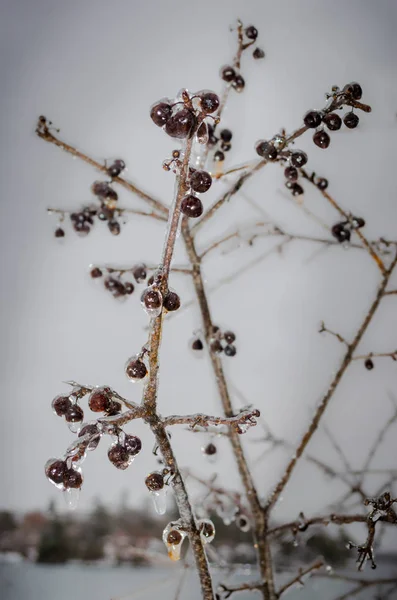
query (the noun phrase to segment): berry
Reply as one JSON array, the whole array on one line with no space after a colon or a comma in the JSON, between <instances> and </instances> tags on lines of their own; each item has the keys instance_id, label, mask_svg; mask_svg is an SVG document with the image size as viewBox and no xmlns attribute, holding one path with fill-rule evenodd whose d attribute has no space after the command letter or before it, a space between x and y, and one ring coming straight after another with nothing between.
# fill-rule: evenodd
<instances>
[{"instance_id":1,"label":"berry","mask_svg":"<svg viewBox=\"0 0 397 600\"><path fill-rule=\"evenodd\" d=\"M219 151L218 151L214 153L214 161L219 162L223 162L225 160L225 156L223 152Z\"/></svg>"},{"instance_id":2,"label":"berry","mask_svg":"<svg viewBox=\"0 0 397 600\"><path fill-rule=\"evenodd\" d=\"M177 530L176 529L172 529L168 534L167 539L167 543L170 545L175 546L180 544L183 540L181 533Z\"/></svg>"},{"instance_id":3,"label":"berry","mask_svg":"<svg viewBox=\"0 0 397 600\"><path fill-rule=\"evenodd\" d=\"M321 129L321 130L315 132L313 136L313 142L319 147L323 149L326 149L329 145L331 140L329 134L325 131Z\"/></svg>"},{"instance_id":4,"label":"berry","mask_svg":"<svg viewBox=\"0 0 397 600\"><path fill-rule=\"evenodd\" d=\"M106 411L106 415L109 416L115 416L121 413L122 406L120 402L111 399L108 407Z\"/></svg>"},{"instance_id":5,"label":"berry","mask_svg":"<svg viewBox=\"0 0 397 600\"><path fill-rule=\"evenodd\" d=\"M350 95L356 100L360 100L362 96L362 89L360 85L356 82L352 82L350 83L345 85L343 89L343 92Z\"/></svg>"},{"instance_id":6,"label":"berry","mask_svg":"<svg viewBox=\"0 0 397 600\"><path fill-rule=\"evenodd\" d=\"M239 93L242 92L245 87L245 82L244 78L240 75L237 75L233 81L232 83L232 87Z\"/></svg>"},{"instance_id":7,"label":"berry","mask_svg":"<svg viewBox=\"0 0 397 600\"><path fill-rule=\"evenodd\" d=\"M345 115L343 121L346 127L350 129L356 128L359 123L359 118L356 114L351 111Z\"/></svg>"},{"instance_id":8,"label":"berry","mask_svg":"<svg viewBox=\"0 0 397 600\"><path fill-rule=\"evenodd\" d=\"M230 357L235 356L237 351L235 346L231 344L227 345L226 345L224 350L225 354L225 355Z\"/></svg>"},{"instance_id":9,"label":"berry","mask_svg":"<svg viewBox=\"0 0 397 600\"><path fill-rule=\"evenodd\" d=\"M124 470L129 466L130 457L125 447L118 443L117 443L109 448L108 453L108 457L110 461L113 465L119 469Z\"/></svg>"},{"instance_id":10,"label":"berry","mask_svg":"<svg viewBox=\"0 0 397 600\"><path fill-rule=\"evenodd\" d=\"M161 474L157 472L153 472L148 475L145 480L146 487L151 491L158 491L164 488L164 479L162 475Z\"/></svg>"},{"instance_id":11,"label":"berry","mask_svg":"<svg viewBox=\"0 0 397 600\"><path fill-rule=\"evenodd\" d=\"M143 379L147 374L147 368L144 362L139 359L133 359L129 360L126 366L125 371L128 378L133 379L139 380Z\"/></svg>"},{"instance_id":12,"label":"berry","mask_svg":"<svg viewBox=\"0 0 397 600\"><path fill-rule=\"evenodd\" d=\"M215 445L212 443L210 443L205 447L204 452L205 454L209 456L212 456L217 453L217 449Z\"/></svg>"},{"instance_id":13,"label":"berry","mask_svg":"<svg viewBox=\"0 0 397 600\"><path fill-rule=\"evenodd\" d=\"M110 388L98 388L91 392L88 402L89 408L94 412L105 412L109 408L111 397Z\"/></svg>"},{"instance_id":14,"label":"berry","mask_svg":"<svg viewBox=\"0 0 397 600\"><path fill-rule=\"evenodd\" d=\"M257 47L253 52L253 58L256 59L262 59L265 57L265 53L261 48Z\"/></svg>"},{"instance_id":15,"label":"berry","mask_svg":"<svg viewBox=\"0 0 397 600\"><path fill-rule=\"evenodd\" d=\"M203 212L203 206L201 201L198 197L191 194L184 197L181 203L181 212L188 217L197 218L201 216Z\"/></svg>"},{"instance_id":16,"label":"berry","mask_svg":"<svg viewBox=\"0 0 397 600\"><path fill-rule=\"evenodd\" d=\"M68 469L65 469L63 477L63 484L66 489L78 489L82 487L83 479L81 473L77 471L72 468Z\"/></svg>"},{"instance_id":17,"label":"berry","mask_svg":"<svg viewBox=\"0 0 397 600\"><path fill-rule=\"evenodd\" d=\"M342 124L342 121L339 115L331 112L331 113L326 114L323 118L324 125L325 124L328 128L328 129L332 131L336 131L340 129Z\"/></svg>"},{"instance_id":18,"label":"berry","mask_svg":"<svg viewBox=\"0 0 397 600\"><path fill-rule=\"evenodd\" d=\"M53 459L48 461L45 467L45 473L47 477L50 481L56 485L59 485L63 483L63 478L66 467L66 463L61 460Z\"/></svg>"},{"instance_id":19,"label":"berry","mask_svg":"<svg viewBox=\"0 0 397 600\"><path fill-rule=\"evenodd\" d=\"M116 201L118 200L117 192L115 192L108 182L102 181L97 181L92 184L91 189L94 195L99 196L99 197Z\"/></svg>"},{"instance_id":20,"label":"berry","mask_svg":"<svg viewBox=\"0 0 397 600\"><path fill-rule=\"evenodd\" d=\"M276 148L272 142L261 140L256 145L255 149L258 155L268 160L274 160L278 157L278 152Z\"/></svg>"},{"instance_id":21,"label":"berry","mask_svg":"<svg viewBox=\"0 0 397 600\"><path fill-rule=\"evenodd\" d=\"M221 353L223 350L223 348L220 341L218 340L213 340L210 345L210 349L215 353Z\"/></svg>"},{"instance_id":22,"label":"berry","mask_svg":"<svg viewBox=\"0 0 397 600\"><path fill-rule=\"evenodd\" d=\"M299 175L297 169L294 167L288 166L290 167L286 167L284 173L285 176L288 181L293 182L297 181Z\"/></svg>"},{"instance_id":23,"label":"berry","mask_svg":"<svg viewBox=\"0 0 397 600\"><path fill-rule=\"evenodd\" d=\"M150 116L152 120L156 125L160 127L164 126L171 116L172 114L172 108L169 104L162 102L156 104L152 107L150 112Z\"/></svg>"},{"instance_id":24,"label":"berry","mask_svg":"<svg viewBox=\"0 0 397 600\"><path fill-rule=\"evenodd\" d=\"M175 311L179 309L181 304L180 299L177 293L170 291L166 294L166 295L163 301L163 305L166 310L170 312L171 312Z\"/></svg>"},{"instance_id":25,"label":"berry","mask_svg":"<svg viewBox=\"0 0 397 600\"><path fill-rule=\"evenodd\" d=\"M190 177L190 186L195 192L204 193L211 187L212 181L211 175L207 172L203 170L196 170Z\"/></svg>"},{"instance_id":26,"label":"berry","mask_svg":"<svg viewBox=\"0 0 397 600\"><path fill-rule=\"evenodd\" d=\"M79 405L75 404L72 404L67 410L65 414L65 420L69 423L75 423L82 422L84 417L84 413L82 409Z\"/></svg>"},{"instance_id":27,"label":"berry","mask_svg":"<svg viewBox=\"0 0 397 600\"><path fill-rule=\"evenodd\" d=\"M152 286L154 282L154 275L152 275L148 280L147 282L148 286Z\"/></svg>"},{"instance_id":28,"label":"berry","mask_svg":"<svg viewBox=\"0 0 397 600\"><path fill-rule=\"evenodd\" d=\"M229 66L226 66L222 68L221 73L221 77L224 81L229 82L233 82L236 77L236 73L233 67Z\"/></svg>"},{"instance_id":29,"label":"berry","mask_svg":"<svg viewBox=\"0 0 397 600\"><path fill-rule=\"evenodd\" d=\"M304 188L303 190L302 186L297 183L294 183L291 188L291 192L293 196L298 196L303 194L304 192Z\"/></svg>"},{"instance_id":30,"label":"berry","mask_svg":"<svg viewBox=\"0 0 397 600\"><path fill-rule=\"evenodd\" d=\"M193 341L191 346L193 350L203 350L204 347L202 341L199 339L197 339Z\"/></svg>"},{"instance_id":31,"label":"berry","mask_svg":"<svg viewBox=\"0 0 397 600\"><path fill-rule=\"evenodd\" d=\"M100 439L100 433L96 424L88 424L83 427L78 434L78 437L83 437L87 435L93 436L90 440L88 445L88 449L93 450L98 446Z\"/></svg>"},{"instance_id":32,"label":"berry","mask_svg":"<svg viewBox=\"0 0 397 600\"><path fill-rule=\"evenodd\" d=\"M207 539L209 538L213 539L213 538L215 534L215 530L214 525L210 522L206 520L200 524L200 533L203 537Z\"/></svg>"},{"instance_id":33,"label":"berry","mask_svg":"<svg viewBox=\"0 0 397 600\"><path fill-rule=\"evenodd\" d=\"M135 456L140 452L142 448L142 444L141 440L137 436L126 434L124 440L124 446L126 450L130 456Z\"/></svg>"},{"instance_id":34,"label":"berry","mask_svg":"<svg viewBox=\"0 0 397 600\"><path fill-rule=\"evenodd\" d=\"M125 293L129 295L133 293L135 288L134 289L134 285L130 282L126 282L124 286L125 292Z\"/></svg>"},{"instance_id":35,"label":"berry","mask_svg":"<svg viewBox=\"0 0 397 600\"><path fill-rule=\"evenodd\" d=\"M374 364L371 358L367 358L365 361L364 365L367 370L372 370L374 368Z\"/></svg>"},{"instance_id":36,"label":"berry","mask_svg":"<svg viewBox=\"0 0 397 600\"><path fill-rule=\"evenodd\" d=\"M91 269L90 274L93 279L102 277L103 273L102 272L98 267L95 267Z\"/></svg>"},{"instance_id":37,"label":"berry","mask_svg":"<svg viewBox=\"0 0 397 600\"><path fill-rule=\"evenodd\" d=\"M120 233L120 226L119 222L115 220L110 220L112 221L108 221L108 227L110 231L113 235L119 235Z\"/></svg>"},{"instance_id":38,"label":"berry","mask_svg":"<svg viewBox=\"0 0 397 600\"><path fill-rule=\"evenodd\" d=\"M304 123L306 127L311 128L316 128L320 125L322 120L322 116L320 112L313 110L311 110L306 113L304 117Z\"/></svg>"},{"instance_id":39,"label":"berry","mask_svg":"<svg viewBox=\"0 0 397 600\"><path fill-rule=\"evenodd\" d=\"M307 163L308 159L307 154L304 152L300 150L296 150L291 153L290 161L292 166L298 168L302 167Z\"/></svg>"},{"instance_id":40,"label":"berry","mask_svg":"<svg viewBox=\"0 0 397 600\"><path fill-rule=\"evenodd\" d=\"M344 223L337 223L332 227L331 232L333 236L337 239L339 243L348 242L350 239L351 235L350 231L346 228L346 224Z\"/></svg>"},{"instance_id":41,"label":"berry","mask_svg":"<svg viewBox=\"0 0 397 600\"><path fill-rule=\"evenodd\" d=\"M256 40L258 36L258 30L253 26L248 26L245 30L245 34L248 39L252 40Z\"/></svg>"},{"instance_id":42,"label":"berry","mask_svg":"<svg viewBox=\"0 0 397 600\"><path fill-rule=\"evenodd\" d=\"M56 415L59 416L65 416L67 412L72 405L72 403L68 396L56 396L52 402L52 408Z\"/></svg>"},{"instance_id":43,"label":"berry","mask_svg":"<svg viewBox=\"0 0 397 600\"><path fill-rule=\"evenodd\" d=\"M142 282L146 279L147 275L146 267L142 264L133 267L132 273L137 283L141 283Z\"/></svg>"},{"instance_id":44,"label":"berry","mask_svg":"<svg viewBox=\"0 0 397 600\"><path fill-rule=\"evenodd\" d=\"M365 221L363 218L359 217L353 217L352 222L353 227L356 228L361 228L365 226Z\"/></svg>"},{"instance_id":45,"label":"berry","mask_svg":"<svg viewBox=\"0 0 397 600\"><path fill-rule=\"evenodd\" d=\"M192 111L184 107L175 114L168 119L166 123L165 128L166 133L172 137L182 139L188 137L190 133L196 122L196 119Z\"/></svg>"},{"instance_id":46,"label":"berry","mask_svg":"<svg viewBox=\"0 0 397 600\"><path fill-rule=\"evenodd\" d=\"M221 145L221 150L225 152L225 151L229 151L231 148L231 144L224 142L222 142Z\"/></svg>"},{"instance_id":47,"label":"berry","mask_svg":"<svg viewBox=\"0 0 397 600\"><path fill-rule=\"evenodd\" d=\"M220 137L223 141L227 143L231 141L233 133L228 129L222 129L220 133Z\"/></svg>"},{"instance_id":48,"label":"berry","mask_svg":"<svg viewBox=\"0 0 397 600\"><path fill-rule=\"evenodd\" d=\"M147 288L143 293L141 297L141 301L144 305L147 310L154 311L158 310L162 305L162 298L160 292L156 289L151 288Z\"/></svg>"},{"instance_id":49,"label":"berry","mask_svg":"<svg viewBox=\"0 0 397 600\"><path fill-rule=\"evenodd\" d=\"M207 114L215 112L218 108L220 103L219 98L215 93L211 92L199 93L201 109Z\"/></svg>"},{"instance_id":50,"label":"berry","mask_svg":"<svg viewBox=\"0 0 397 600\"><path fill-rule=\"evenodd\" d=\"M124 170L126 165L124 161L120 159L118 159L113 162L111 166L107 168L107 172L110 177L115 178L113 177L118 177L123 170Z\"/></svg>"},{"instance_id":51,"label":"berry","mask_svg":"<svg viewBox=\"0 0 397 600\"><path fill-rule=\"evenodd\" d=\"M225 341L229 344L231 344L235 341L236 337L233 331L227 331L224 333L224 337Z\"/></svg>"},{"instance_id":52,"label":"berry","mask_svg":"<svg viewBox=\"0 0 397 600\"><path fill-rule=\"evenodd\" d=\"M61 238L65 236L65 231L60 227L58 227L55 231L54 235L55 235L56 238Z\"/></svg>"},{"instance_id":53,"label":"berry","mask_svg":"<svg viewBox=\"0 0 397 600\"><path fill-rule=\"evenodd\" d=\"M324 178L319 178L316 183L316 186L321 190L325 190L328 186L328 180Z\"/></svg>"}]
</instances>

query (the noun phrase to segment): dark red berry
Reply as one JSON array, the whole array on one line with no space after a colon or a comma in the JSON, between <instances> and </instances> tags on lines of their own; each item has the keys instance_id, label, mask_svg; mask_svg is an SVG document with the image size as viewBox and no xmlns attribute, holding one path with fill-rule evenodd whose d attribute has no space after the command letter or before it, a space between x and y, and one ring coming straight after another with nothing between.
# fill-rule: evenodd
<instances>
[{"instance_id":1,"label":"dark red berry","mask_svg":"<svg viewBox=\"0 0 397 600\"><path fill-rule=\"evenodd\" d=\"M229 66L226 66L222 68L221 73L221 77L224 81L229 82L235 81L234 80L236 76L236 73L233 67Z\"/></svg>"},{"instance_id":2,"label":"dark red berry","mask_svg":"<svg viewBox=\"0 0 397 600\"><path fill-rule=\"evenodd\" d=\"M224 350L223 349L221 342L218 340L213 340L210 345L211 352L212 351L216 353L220 353Z\"/></svg>"},{"instance_id":3,"label":"dark red berry","mask_svg":"<svg viewBox=\"0 0 397 600\"><path fill-rule=\"evenodd\" d=\"M223 141L227 143L231 141L233 133L228 129L224 129L220 131L220 136Z\"/></svg>"},{"instance_id":4,"label":"dark red berry","mask_svg":"<svg viewBox=\"0 0 397 600\"><path fill-rule=\"evenodd\" d=\"M205 538L213 538L213 537L215 533L215 529L212 523L204 521L200 525L200 534Z\"/></svg>"},{"instance_id":5,"label":"dark red berry","mask_svg":"<svg viewBox=\"0 0 397 600\"><path fill-rule=\"evenodd\" d=\"M156 289L151 288L147 288L143 293L141 297L141 301L142 301L147 310L156 310L162 307L162 298L160 292Z\"/></svg>"},{"instance_id":6,"label":"dark red berry","mask_svg":"<svg viewBox=\"0 0 397 600\"><path fill-rule=\"evenodd\" d=\"M88 404L91 411L96 412L105 412L108 408L110 404L111 398L111 394L109 388L98 388L91 393L89 399Z\"/></svg>"},{"instance_id":7,"label":"dark red berry","mask_svg":"<svg viewBox=\"0 0 397 600\"><path fill-rule=\"evenodd\" d=\"M245 87L245 82L244 78L240 75L237 75L233 81L232 83L232 87L239 93L242 92Z\"/></svg>"},{"instance_id":8,"label":"dark red berry","mask_svg":"<svg viewBox=\"0 0 397 600\"><path fill-rule=\"evenodd\" d=\"M60 227L58 227L55 231L54 235L55 235L56 238L61 238L65 236L65 231Z\"/></svg>"},{"instance_id":9,"label":"dark red berry","mask_svg":"<svg viewBox=\"0 0 397 600\"><path fill-rule=\"evenodd\" d=\"M237 351L236 347L234 345L230 344L227 344L224 349L225 355L231 357L236 355Z\"/></svg>"},{"instance_id":10,"label":"dark red berry","mask_svg":"<svg viewBox=\"0 0 397 600\"><path fill-rule=\"evenodd\" d=\"M256 59L262 59L265 57L265 53L261 48L257 47L253 52L253 58Z\"/></svg>"},{"instance_id":11,"label":"dark red berry","mask_svg":"<svg viewBox=\"0 0 397 600\"><path fill-rule=\"evenodd\" d=\"M258 30L253 26L248 26L245 30L245 34L248 39L252 40L256 40L258 36Z\"/></svg>"},{"instance_id":12,"label":"dark red berry","mask_svg":"<svg viewBox=\"0 0 397 600\"><path fill-rule=\"evenodd\" d=\"M181 533L178 530L174 529L168 533L167 539L167 543L172 546L176 546L180 544L183 540Z\"/></svg>"},{"instance_id":13,"label":"dark red berry","mask_svg":"<svg viewBox=\"0 0 397 600\"><path fill-rule=\"evenodd\" d=\"M291 153L290 161L292 166L298 168L302 167L307 163L308 159L307 154L304 152L300 150L296 150Z\"/></svg>"},{"instance_id":14,"label":"dark red berry","mask_svg":"<svg viewBox=\"0 0 397 600\"><path fill-rule=\"evenodd\" d=\"M321 129L321 130L315 132L313 136L313 141L319 148L326 149L329 145L331 140L329 134L325 131Z\"/></svg>"},{"instance_id":15,"label":"dark red berry","mask_svg":"<svg viewBox=\"0 0 397 600\"><path fill-rule=\"evenodd\" d=\"M207 172L203 170L196 170L190 177L190 186L195 192L204 193L211 187L212 181L211 175Z\"/></svg>"},{"instance_id":16,"label":"dark red berry","mask_svg":"<svg viewBox=\"0 0 397 600\"><path fill-rule=\"evenodd\" d=\"M121 403L118 401L114 400L110 400L110 402L107 409L106 410L106 415L109 416L115 416L121 413L122 407Z\"/></svg>"},{"instance_id":17,"label":"dark red berry","mask_svg":"<svg viewBox=\"0 0 397 600\"><path fill-rule=\"evenodd\" d=\"M261 140L256 145L255 149L258 155L267 160L274 160L278 157L278 152L276 148L272 142Z\"/></svg>"},{"instance_id":18,"label":"dark red berry","mask_svg":"<svg viewBox=\"0 0 397 600\"><path fill-rule=\"evenodd\" d=\"M134 285L130 282L126 282L124 285L125 293L129 295L133 293L135 288L134 289Z\"/></svg>"},{"instance_id":19,"label":"dark red berry","mask_svg":"<svg viewBox=\"0 0 397 600\"><path fill-rule=\"evenodd\" d=\"M90 227L84 223L80 222L75 222L73 225L74 230L82 236L83 236L87 235L90 231Z\"/></svg>"},{"instance_id":20,"label":"dark red berry","mask_svg":"<svg viewBox=\"0 0 397 600\"><path fill-rule=\"evenodd\" d=\"M362 96L362 89L360 85L356 82L352 82L350 83L345 85L342 91L351 96L356 100L360 100Z\"/></svg>"},{"instance_id":21,"label":"dark red berry","mask_svg":"<svg viewBox=\"0 0 397 600\"><path fill-rule=\"evenodd\" d=\"M112 220L114 216L115 211L112 209L103 205L100 210L97 214L98 218L103 221L108 220Z\"/></svg>"},{"instance_id":22,"label":"dark red berry","mask_svg":"<svg viewBox=\"0 0 397 600\"><path fill-rule=\"evenodd\" d=\"M142 264L134 266L132 272L135 279L137 283L140 283L146 280L147 274L146 267Z\"/></svg>"},{"instance_id":23,"label":"dark red berry","mask_svg":"<svg viewBox=\"0 0 397 600\"><path fill-rule=\"evenodd\" d=\"M192 111L184 107L175 114L168 119L166 123L165 128L166 133L172 137L182 139L188 137L196 123L196 118Z\"/></svg>"},{"instance_id":24,"label":"dark red berry","mask_svg":"<svg viewBox=\"0 0 397 600\"><path fill-rule=\"evenodd\" d=\"M137 436L126 434L125 435L124 442L124 446L127 452L130 456L135 456L140 452L142 448L142 444L141 440Z\"/></svg>"},{"instance_id":25,"label":"dark red berry","mask_svg":"<svg viewBox=\"0 0 397 600\"><path fill-rule=\"evenodd\" d=\"M231 144L223 142L222 141L220 148L221 146L221 150L225 152L229 151L231 148Z\"/></svg>"},{"instance_id":26,"label":"dark red berry","mask_svg":"<svg viewBox=\"0 0 397 600\"><path fill-rule=\"evenodd\" d=\"M107 169L107 172L110 177L115 178L113 177L118 177L123 170L124 170L126 165L124 161L120 159L116 159Z\"/></svg>"},{"instance_id":27,"label":"dark red berry","mask_svg":"<svg viewBox=\"0 0 397 600\"><path fill-rule=\"evenodd\" d=\"M224 334L224 338L226 342L226 343L231 344L235 341L236 337L233 331L226 331Z\"/></svg>"},{"instance_id":28,"label":"dark red berry","mask_svg":"<svg viewBox=\"0 0 397 600\"><path fill-rule=\"evenodd\" d=\"M152 107L150 112L150 116L152 120L156 125L160 127L164 126L172 114L172 108L169 104L162 102L156 104Z\"/></svg>"},{"instance_id":29,"label":"dark red berry","mask_svg":"<svg viewBox=\"0 0 397 600\"><path fill-rule=\"evenodd\" d=\"M293 196L298 196L303 194L304 192L304 188L303 190L302 186L297 183L293 183L291 188L291 192Z\"/></svg>"},{"instance_id":30,"label":"dark red berry","mask_svg":"<svg viewBox=\"0 0 397 600\"><path fill-rule=\"evenodd\" d=\"M175 311L179 309L181 304L179 295L175 292L169 291L165 297L163 301L163 306L167 311L171 312Z\"/></svg>"},{"instance_id":31,"label":"dark red berry","mask_svg":"<svg viewBox=\"0 0 397 600\"><path fill-rule=\"evenodd\" d=\"M84 417L84 413L82 409L79 405L75 404L71 404L71 405L67 410L65 414L65 420L69 423L71 423L82 422Z\"/></svg>"},{"instance_id":32,"label":"dark red berry","mask_svg":"<svg viewBox=\"0 0 397 600\"><path fill-rule=\"evenodd\" d=\"M153 472L148 475L145 480L146 487L151 491L158 491L164 488L164 479L162 475L161 474L157 472Z\"/></svg>"},{"instance_id":33,"label":"dark red berry","mask_svg":"<svg viewBox=\"0 0 397 600\"><path fill-rule=\"evenodd\" d=\"M217 453L217 449L215 445L212 443L210 443L205 447L204 452L205 454L211 456Z\"/></svg>"},{"instance_id":34,"label":"dark red berry","mask_svg":"<svg viewBox=\"0 0 397 600\"><path fill-rule=\"evenodd\" d=\"M372 370L374 368L374 364L371 358L367 358L365 361L364 365L367 370Z\"/></svg>"},{"instance_id":35,"label":"dark red berry","mask_svg":"<svg viewBox=\"0 0 397 600\"><path fill-rule=\"evenodd\" d=\"M94 194L102 198L117 201L118 197L117 192L115 192L108 182L101 181L97 181L92 184L91 189Z\"/></svg>"},{"instance_id":36,"label":"dark red berry","mask_svg":"<svg viewBox=\"0 0 397 600\"><path fill-rule=\"evenodd\" d=\"M334 131L336 131L340 129L342 124L342 121L339 115L331 112L323 116L323 123L327 126L329 130Z\"/></svg>"},{"instance_id":37,"label":"dark red berry","mask_svg":"<svg viewBox=\"0 0 397 600\"><path fill-rule=\"evenodd\" d=\"M65 470L63 477L63 484L66 489L80 489L83 483L83 479L81 473L77 471L72 468Z\"/></svg>"},{"instance_id":38,"label":"dark red berry","mask_svg":"<svg viewBox=\"0 0 397 600\"><path fill-rule=\"evenodd\" d=\"M129 466L130 462L130 456L124 446L118 443L110 447L108 451L108 457L110 461L113 465L119 469L124 470Z\"/></svg>"},{"instance_id":39,"label":"dark red berry","mask_svg":"<svg viewBox=\"0 0 397 600\"><path fill-rule=\"evenodd\" d=\"M192 342L192 346L191 346L193 350L203 350L203 346L204 348L202 341L199 339L197 339Z\"/></svg>"},{"instance_id":40,"label":"dark red berry","mask_svg":"<svg viewBox=\"0 0 397 600\"><path fill-rule=\"evenodd\" d=\"M287 180L291 182L296 182L298 178L298 174L299 176L297 169L294 167L290 166L285 168L284 174Z\"/></svg>"},{"instance_id":41,"label":"dark red berry","mask_svg":"<svg viewBox=\"0 0 397 600\"><path fill-rule=\"evenodd\" d=\"M205 92L199 94L200 100L200 105L202 110L207 114L215 112L218 108L220 103L219 98L215 93L211 92Z\"/></svg>"},{"instance_id":42,"label":"dark red berry","mask_svg":"<svg viewBox=\"0 0 397 600\"><path fill-rule=\"evenodd\" d=\"M103 276L102 270L97 267L95 267L91 269L90 274L92 278L99 278Z\"/></svg>"},{"instance_id":43,"label":"dark red berry","mask_svg":"<svg viewBox=\"0 0 397 600\"><path fill-rule=\"evenodd\" d=\"M110 231L113 235L119 235L121 230L119 222L115 220L110 220L112 221L108 221L108 227Z\"/></svg>"},{"instance_id":44,"label":"dark red berry","mask_svg":"<svg viewBox=\"0 0 397 600\"><path fill-rule=\"evenodd\" d=\"M142 360L133 358L129 361L126 366L125 370L127 376L131 379L137 379L139 380L144 378L147 374L147 368L145 364Z\"/></svg>"},{"instance_id":45,"label":"dark red berry","mask_svg":"<svg viewBox=\"0 0 397 600\"><path fill-rule=\"evenodd\" d=\"M339 243L348 242L350 239L351 235L350 231L346 228L346 224L344 223L337 223L332 227L331 231L332 235L336 238Z\"/></svg>"},{"instance_id":46,"label":"dark red berry","mask_svg":"<svg viewBox=\"0 0 397 600\"><path fill-rule=\"evenodd\" d=\"M154 275L152 275L148 280L147 282L148 286L152 286L154 282Z\"/></svg>"},{"instance_id":47,"label":"dark red berry","mask_svg":"<svg viewBox=\"0 0 397 600\"><path fill-rule=\"evenodd\" d=\"M214 154L214 161L219 162L223 162L225 160L225 156L223 152L219 151L216 151Z\"/></svg>"},{"instance_id":48,"label":"dark red berry","mask_svg":"<svg viewBox=\"0 0 397 600\"><path fill-rule=\"evenodd\" d=\"M328 180L324 178L319 178L316 182L316 186L321 190L325 190L328 186Z\"/></svg>"},{"instance_id":49,"label":"dark red berry","mask_svg":"<svg viewBox=\"0 0 397 600\"><path fill-rule=\"evenodd\" d=\"M359 118L355 113L351 112L348 112L344 117L343 121L346 127L350 129L356 128L358 126L359 122Z\"/></svg>"},{"instance_id":50,"label":"dark red berry","mask_svg":"<svg viewBox=\"0 0 397 600\"><path fill-rule=\"evenodd\" d=\"M68 396L56 396L52 402L52 408L57 416L64 416L72 405L72 403Z\"/></svg>"},{"instance_id":51,"label":"dark red berry","mask_svg":"<svg viewBox=\"0 0 397 600\"><path fill-rule=\"evenodd\" d=\"M59 485L63 483L63 478L66 467L66 463L61 460L53 459L55 460L48 461L45 467L45 473L48 479L55 484Z\"/></svg>"},{"instance_id":52,"label":"dark red berry","mask_svg":"<svg viewBox=\"0 0 397 600\"><path fill-rule=\"evenodd\" d=\"M352 222L353 227L356 228L361 228L365 226L365 221L363 218L359 217L353 217Z\"/></svg>"},{"instance_id":53,"label":"dark red berry","mask_svg":"<svg viewBox=\"0 0 397 600\"><path fill-rule=\"evenodd\" d=\"M304 123L306 127L311 128L316 128L320 125L322 120L322 116L320 112L312 110L306 113L304 117Z\"/></svg>"},{"instance_id":54,"label":"dark red berry","mask_svg":"<svg viewBox=\"0 0 397 600\"><path fill-rule=\"evenodd\" d=\"M100 439L100 433L98 428L96 424L92 423L93 424L88 424L83 427L78 434L78 437L83 437L87 435L91 436L88 446L90 450L94 450L98 446Z\"/></svg>"},{"instance_id":55,"label":"dark red berry","mask_svg":"<svg viewBox=\"0 0 397 600\"><path fill-rule=\"evenodd\" d=\"M181 212L188 217L193 218L197 218L201 216L203 212L203 205L200 199L196 196L191 194L184 197L181 203Z\"/></svg>"}]
</instances>

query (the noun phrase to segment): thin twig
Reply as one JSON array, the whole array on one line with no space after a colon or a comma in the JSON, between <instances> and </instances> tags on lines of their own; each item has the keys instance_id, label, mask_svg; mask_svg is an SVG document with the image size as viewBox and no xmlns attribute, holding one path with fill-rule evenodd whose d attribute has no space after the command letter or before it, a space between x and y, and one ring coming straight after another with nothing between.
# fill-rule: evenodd
<instances>
[{"instance_id":1,"label":"thin twig","mask_svg":"<svg viewBox=\"0 0 397 600\"><path fill-rule=\"evenodd\" d=\"M324 566L324 560L318 560L310 566L305 569L300 569L298 574L292 579L280 588L278 592L278 597L281 597L284 592L297 583L302 584L303 582L301 578L309 574L313 574L313 572L317 571Z\"/></svg>"}]
</instances>

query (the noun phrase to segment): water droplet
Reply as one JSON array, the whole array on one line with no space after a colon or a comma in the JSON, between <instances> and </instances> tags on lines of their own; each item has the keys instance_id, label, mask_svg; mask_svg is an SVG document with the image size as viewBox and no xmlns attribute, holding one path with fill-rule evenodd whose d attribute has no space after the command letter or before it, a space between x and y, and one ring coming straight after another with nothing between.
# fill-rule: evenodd
<instances>
[{"instance_id":1,"label":"water droplet","mask_svg":"<svg viewBox=\"0 0 397 600\"><path fill-rule=\"evenodd\" d=\"M78 433L82 427L82 422L70 422L69 424L68 422L68 427L72 433Z\"/></svg>"},{"instance_id":2,"label":"water droplet","mask_svg":"<svg viewBox=\"0 0 397 600\"><path fill-rule=\"evenodd\" d=\"M166 495L167 493L167 489L165 486L162 490L156 491L151 491L150 494L153 500L154 507L156 514L162 515L166 513L167 503L167 499Z\"/></svg>"},{"instance_id":3,"label":"water droplet","mask_svg":"<svg viewBox=\"0 0 397 600\"><path fill-rule=\"evenodd\" d=\"M78 504L79 499L80 495L80 489L65 489L63 493L63 496L67 506L69 510L75 510Z\"/></svg>"}]
</instances>

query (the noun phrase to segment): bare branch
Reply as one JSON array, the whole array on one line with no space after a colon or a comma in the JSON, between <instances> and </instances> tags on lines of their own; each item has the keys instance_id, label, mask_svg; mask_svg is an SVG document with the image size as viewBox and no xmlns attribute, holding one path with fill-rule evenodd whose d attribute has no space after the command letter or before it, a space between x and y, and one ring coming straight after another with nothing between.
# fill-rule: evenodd
<instances>
[{"instance_id":1,"label":"bare branch","mask_svg":"<svg viewBox=\"0 0 397 600\"><path fill-rule=\"evenodd\" d=\"M197 427L208 427L212 425L218 426L221 425L225 425L232 428L238 433L243 433L251 426L256 426L256 418L260 414L258 410L249 411L247 409L232 417L214 417L198 413L193 415L180 416L174 415L166 417L163 421L163 425L166 427L174 425L189 425L190 428L194 429Z\"/></svg>"},{"instance_id":2,"label":"bare branch","mask_svg":"<svg viewBox=\"0 0 397 600\"><path fill-rule=\"evenodd\" d=\"M294 585L298 583L304 585L302 578L307 575L312 575L316 571L320 570L324 565L324 560L318 560L310 566L305 569L300 569L298 574L292 579L279 589L278 593L278 597L281 597L284 592Z\"/></svg>"}]
</instances>

